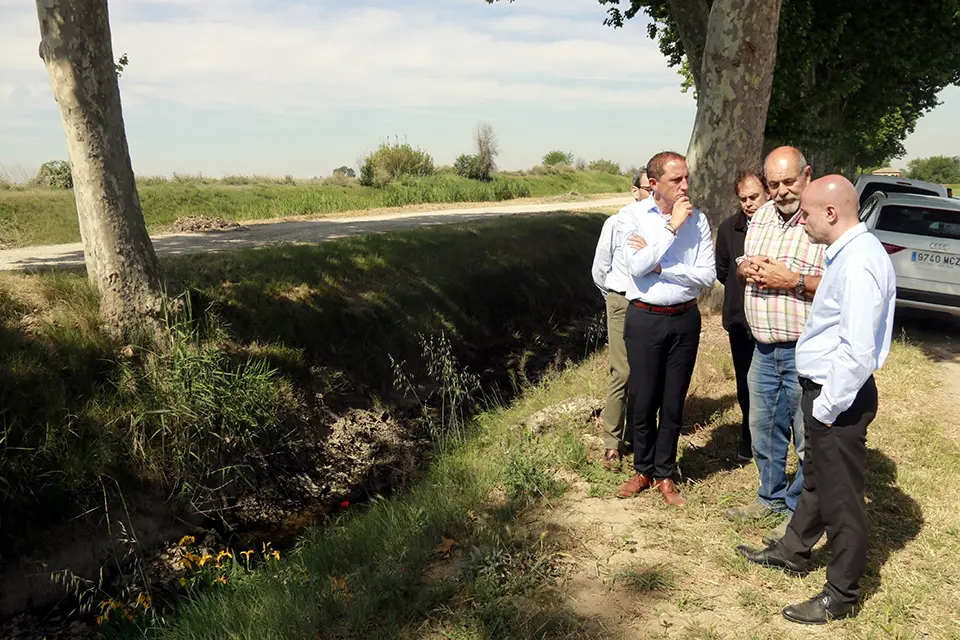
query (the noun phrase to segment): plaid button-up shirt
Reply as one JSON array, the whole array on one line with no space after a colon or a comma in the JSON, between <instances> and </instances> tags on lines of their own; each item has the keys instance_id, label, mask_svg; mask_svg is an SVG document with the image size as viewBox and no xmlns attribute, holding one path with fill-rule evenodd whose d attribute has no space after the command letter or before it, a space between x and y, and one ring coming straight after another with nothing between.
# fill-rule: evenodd
<instances>
[{"instance_id":1,"label":"plaid button-up shirt","mask_svg":"<svg viewBox=\"0 0 960 640\"><path fill-rule=\"evenodd\" d=\"M825 246L812 243L799 222L800 212L785 222L771 199L754 214L746 234L744 257L766 256L784 263L791 271L809 276L821 276L824 264ZM766 344L797 341L802 333L812 302L792 291L776 289L761 289L753 283L746 283L744 305L746 319L756 340Z\"/></svg>"}]
</instances>

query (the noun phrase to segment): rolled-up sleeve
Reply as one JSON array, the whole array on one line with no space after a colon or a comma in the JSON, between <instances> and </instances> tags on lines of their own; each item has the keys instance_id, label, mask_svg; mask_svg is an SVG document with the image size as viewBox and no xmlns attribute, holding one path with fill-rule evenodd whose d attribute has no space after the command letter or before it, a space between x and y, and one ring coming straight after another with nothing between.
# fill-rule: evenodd
<instances>
[{"instance_id":1,"label":"rolled-up sleeve","mask_svg":"<svg viewBox=\"0 0 960 640\"><path fill-rule=\"evenodd\" d=\"M707 289L713 286L716 276L716 270L715 255L709 223L706 217L701 211L697 213L697 224L700 238L694 263L690 265L683 263L661 264L661 277L665 280L683 286Z\"/></svg>"},{"instance_id":2,"label":"rolled-up sleeve","mask_svg":"<svg viewBox=\"0 0 960 640\"><path fill-rule=\"evenodd\" d=\"M630 234L624 234L623 243L624 256L631 276L638 278L650 273L662 260L667 251L672 245L676 238L664 225L643 224L637 234L642 236L647 244L643 249L638 250L630 246L629 241Z\"/></svg>"},{"instance_id":3,"label":"rolled-up sleeve","mask_svg":"<svg viewBox=\"0 0 960 640\"><path fill-rule=\"evenodd\" d=\"M820 394L813 404L812 417L825 424L833 424L839 415L852 405L859 391L877 367L878 349L876 338L880 324L887 312L883 292L876 276L868 263L850 269L843 282L840 315L839 333L840 343L832 360L832 364Z\"/></svg>"}]
</instances>

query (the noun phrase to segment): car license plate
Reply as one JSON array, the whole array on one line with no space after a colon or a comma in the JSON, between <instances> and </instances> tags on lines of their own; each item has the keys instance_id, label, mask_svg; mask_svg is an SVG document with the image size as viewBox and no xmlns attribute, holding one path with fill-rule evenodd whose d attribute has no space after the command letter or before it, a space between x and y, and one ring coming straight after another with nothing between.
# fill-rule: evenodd
<instances>
[{"instance_id":1,"label":"car license plate","mask_svg":"<svg viewBox=\"0 0 960 640\"><path fill-rule=\"evenodd\" d=\"M960 256L956 255L932 252L914 251L911 256L913 262L927 266L945 268L949 269L954 268L960 269Z\"/></svg>"}]
</instances>

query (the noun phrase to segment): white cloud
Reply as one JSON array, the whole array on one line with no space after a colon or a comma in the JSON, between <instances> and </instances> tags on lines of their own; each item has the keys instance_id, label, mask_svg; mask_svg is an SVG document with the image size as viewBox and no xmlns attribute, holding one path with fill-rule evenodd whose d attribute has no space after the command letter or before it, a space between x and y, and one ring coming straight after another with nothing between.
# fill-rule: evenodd
<instances>
[{"instance_id":1,"label":"white cloud","mask_svg":"<svg viewBox=\"0 0 960 640\"><path fill-rule=\"evenodd\" d=\"M215 0L201 3L190 0L129 0L111 3L114 53L128 52L131 63L121 82L124 93L133 109L142 99L170 101L192 108L240 107L271 113L302 112L317 109L369 106L406 108L447 107L495 102L535 103L560 107L574 101L602 106L688 101L676 93L676 76L638 30L629 37L601 26L602 11L598 4L588 24L570 15L583 12L584 0L525 0L520 4L486 7L481 0L454 2L459 11L437 11L430 5L389 8L371 6L343 9L341 3L297 4ZM27 86L45 82L44 68L37 55L38 30L34 12L24 9L0 8L0 54L21 100L32 98Z\"/></svg>"}]
</instances>

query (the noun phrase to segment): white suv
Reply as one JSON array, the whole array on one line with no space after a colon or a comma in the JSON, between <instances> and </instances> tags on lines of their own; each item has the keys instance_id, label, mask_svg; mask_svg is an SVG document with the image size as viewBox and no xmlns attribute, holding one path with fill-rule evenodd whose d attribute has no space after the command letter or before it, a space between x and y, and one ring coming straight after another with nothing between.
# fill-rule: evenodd
<instances>
[{"instance_id":1,"label":"white suv","mask_svg":"<svg viewBox=\"0 0 960 640\"><path fill-rule=\"evenodd\" d=\"M913 179L867 174L860 176L855 183L859 205L862 207L868 197L879 191L892 195L896 193L910 193L942 197L948 197L946 187L942 185Z\"/></svg>"},{"instance_id":2,"label":"white suv","mask_svg":"<svg viewBox=\"0 0 960 640\"><path fill-rule=\"evenodd\" d=\"M876 192L866 200L860 210L860 218L882 243L892 261L897 278L897 305L960 315L960 200L912 194Z\"/></svg>"}]
</instances>

